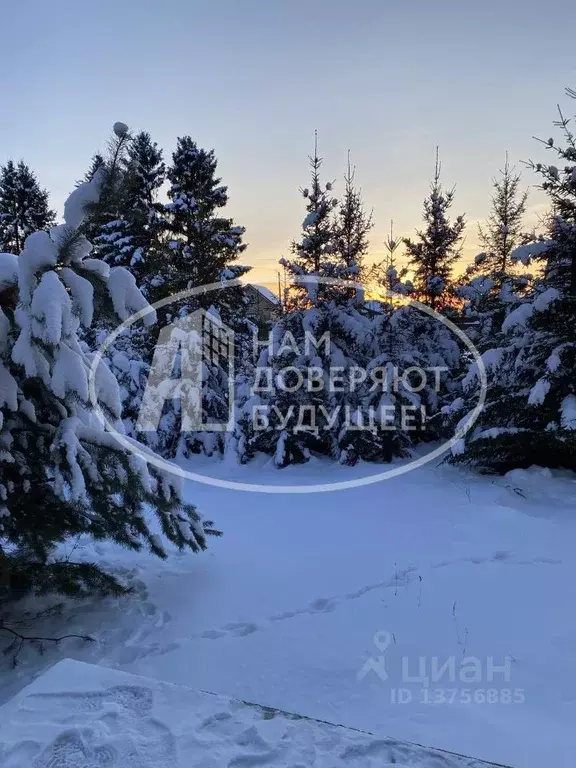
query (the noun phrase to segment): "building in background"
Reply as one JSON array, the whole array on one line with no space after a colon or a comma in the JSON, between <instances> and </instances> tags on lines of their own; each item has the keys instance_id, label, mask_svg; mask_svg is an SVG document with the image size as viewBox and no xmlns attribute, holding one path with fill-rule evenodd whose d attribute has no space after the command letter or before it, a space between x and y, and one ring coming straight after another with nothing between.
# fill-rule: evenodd
<instances>
[{"instance_id":1,"label":"building in background","mask_svg":"<svg viewBox=\"0 0 576 768\"><path fill-rule=\"evenodd\" d=\"M259 325L273 322L282 314L282 306L279 297L268 288L264 286L247 283L244 286L244 292L249 300L247 314L252 319Z\"/></svg>"}]
</instances>

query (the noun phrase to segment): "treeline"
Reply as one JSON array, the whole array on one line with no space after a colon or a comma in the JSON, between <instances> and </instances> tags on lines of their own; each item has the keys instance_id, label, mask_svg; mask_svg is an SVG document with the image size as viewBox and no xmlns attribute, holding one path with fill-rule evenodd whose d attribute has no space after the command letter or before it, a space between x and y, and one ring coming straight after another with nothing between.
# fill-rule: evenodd
<instances>
[{"instance_id":1,"label":"treeline","mask_svg":"<svg viewBox=\"0 0 576 768\"><path fill-rule=\"evenodd\" d=\"M229 194L217 174L217 158L187 136L179 138L169 163L147 133L132 134L124 123L116 123L107 151L96 155L64 207L65 224L58 227L46 193L24 162L7 162L0 171L0 588L14 592L15 585L83 594L87 589L118 590L120 585L94 565L56 558L56 545L82 533L165 556L163 540L148 527L146 509L155 509L163 536L177 546L200 550L214 529L182 497L172 478L137 457L138 449L176 460L197 453L234 456L243 464L262 451L279 467L320 454L346 465L409 456L419 443L453 439L450 460L497 473L532 464L576 468L576 136L561 112L558 137L541 141L543 160L529 164L551 204L538 234L524 232L525 197L518 173L506 163L495 183L489 218L479 231L483 249L463 275L456 274L465 228L464 216L453 215L454 190L442 187L439 161L423 209L423 225L412 238L387 240L387 257L380 265L367 263L372 222L349 163L340 197L333 182L324 180L317 147L310 159L311 180L301 191L305 211L300 231L282 262L288 285L277 317L255 317L240 279L250 270L237 262L245 250L244 229L224 214ZM199 377L200 396L192 399L186 389L153 387L150 374L160 358L170 380L183 380L189 355L186 349L199 309L203 325L219 341L204 348ZM109 345L94 381L96 403L90 396L90 370L95 354L121 320L181 291L189 292L162 308L129 327ZM482 356L476 360L454 330L438 320L438 314L467 332ZM102 427L97 408L134 449L126 450ZM159 408L153 427L142 425L143 405ZM484 372L488 380L483 407L479 409ZM233 335L232 354L222 351Z\"/></svg>"},{"instance_id":2,"label":"treeline","mask_svg":"<svg viewBox=\"0 0 576 768\"><path fill-rule=\"evenodd\" d=\"M236 364L233 373L217 359L205 361L200 423L233 421L223 431L183 430L181 400L164 401L158 430L136 429L158 333L135 326L107 350L108 362L121 387L125 431L168 458L200 452L215 454L234 452L243 463L260 450L273 456L277 466L307 459L314 452L351 464L358 460L385 461L408 454L417 442L444 439L467 426L481 392L478 366L453 333L409 302L415 299L464 328L481 353L489 381L485 406L475 423L453 446L452 459L495 472L533 463L574 467L575 414L573 317L576 288L575 244L576 150L569 119L560 118L561 138L541 141L545 151L559 157L559 164L530 163L551 203L539 233L526 233L523 220L527 198L518 173L506 162L494 185L488 220L478 228L483 251L458 275L466 223L462 215L452 215L455 190L442 187L439 158L422 213L423 225L412 238L386 240L387 258L375 265L367 262L373 217L366 209L349 161L340 197L334 182L322 180L322 162L315 144L309 185L301 189L305 210L301 231L280 263L287 277L282 314L265 329L272 341L257 358L251 354L256 323L247 310L248 299L240 287L196 295L161 312L161 322L189 316L198 307L235 334ZM89 207L81 231L93 245L93 256L128 270L151 303L187 289L243 277L250 269L236 262L245 249L245 229L223 214L229 195L218 177L215 153L201 148L188 136L179 138L167 168L162 152L146 132L133 135L123 123L117 123L107 153L95 155L83 181L99 180L100 200ZM0 249L18 254L29 232L50 227L55 220L46 195L25 163L8 162L0 173ZM333 367L368 372L383 368L396 373L396 387L374 386L375 374L338 393L328 384ZM115 325L104 313L82 339L94 351ZM417 386L422 375L408 369L442 369L436 380ZM303 350L306 334L330 340L322 349ZM408 430L400 406L417 411ZM229 402L229 376L234 375L233 410ZM354 282L371 287L368 297ZM325 386L317 388L321 369Z\"/></svg>"}]
</instances>

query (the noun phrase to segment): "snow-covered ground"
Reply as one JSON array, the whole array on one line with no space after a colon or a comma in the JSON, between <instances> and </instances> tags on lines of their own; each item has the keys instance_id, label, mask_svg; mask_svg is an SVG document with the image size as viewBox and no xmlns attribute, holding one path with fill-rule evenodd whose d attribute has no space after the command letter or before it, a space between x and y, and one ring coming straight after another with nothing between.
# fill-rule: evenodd
<instances>
[{"instance_id":1,"label":"snow-covered ground","mask_svg":"<svg viewBox=\"0 0 576 768\"><path fill-rule=\"evenodd\" d=\"M41 656L26 648L16 669L11 671L8 659L1 661L0 701L5 701L55 661L68 656L192 688L221 694L390 737L449 750L521 768L573 766L576 749L576 622L574 588L576 581L576 476L536 469L514 472L503 478L480 478L446 466L428 466L385 482L343 491L305 495L248 493L190 483L188 497L226 533L204 555L174 554L165 563L107 545L80 544L73 557L96 557L122 573L135 589L128 598L65 605L63 614L34 624L34 634L91 633L98 642L87 644L71 639ZM223 477L249 482L316 483L366 473L366 468L345 469L321 462L279 471L255 464L243 468L217 467ZM371 765L359 759L351 766Z\"/></svg>"},{"instance_id":2,"label":"snow-covered ground","mask_svg":"<svg viewBox=\"0 0 576 768\"><path fill-rule=\"evenodd\" d=\"M6 732L6 741L0 744L0 764L5 768L176 768L250 768L263 765L278 768L346 768L360 765L366 768L490 768L490 764L456 755L380 737L224 697L68 659L57 664L0 709L0 735Z\"/></svg>"}]
</instances>

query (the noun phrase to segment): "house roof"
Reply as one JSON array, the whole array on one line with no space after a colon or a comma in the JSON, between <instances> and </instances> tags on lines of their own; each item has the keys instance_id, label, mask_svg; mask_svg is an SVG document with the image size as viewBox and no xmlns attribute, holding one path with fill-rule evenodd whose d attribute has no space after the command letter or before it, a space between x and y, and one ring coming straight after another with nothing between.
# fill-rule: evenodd
<instances>
[{"instance_id":1,"label":"house roof","mask_svg":"<svg viewBox=\"0 0 576 768\"><path fill-rule=\"evenodd\" d=\"M261 294L267 300L274 304L279 305L280 303L278 296L265 286L252 283L247 283L247 287L248 286Z\"/></svg>"}]
</instances>

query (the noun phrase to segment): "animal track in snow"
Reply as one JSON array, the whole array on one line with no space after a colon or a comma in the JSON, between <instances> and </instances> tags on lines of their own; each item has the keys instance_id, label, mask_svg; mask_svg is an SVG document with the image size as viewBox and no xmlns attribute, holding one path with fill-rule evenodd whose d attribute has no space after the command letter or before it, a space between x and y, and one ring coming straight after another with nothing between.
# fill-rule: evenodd
<instances>
[{"instance_id":1,"label":"animal track in snow","mask_svg":"<svg viewBox=\"0 0 576 768\"><path fill-rule=\"evenodd\" d=\"M121 665L130 664L142 658L164 655L179 648L188 642L195 639L216 640L227 637L245 637L264 630L268 624L290 620L299 616L325 614L334 611L341 605L351 600L357 600L372 592L379 590L394 590L395 595L399 590L407 587L419 577L417 569L411 566L396 571L392 577L384 581L371 583L338 597L318 597L303 608L276 613L264 618L260 624L253 622L232 622L219 627L209 629L197 634L181 638L168 644L155 643L148 646L137 645L125 647L115 661ZM530 560L517 560L511 551L499 550L487 556L464 556L431 564L430 568L437 569L460 563L470 563L476 565L487 563L498 563L506 565L526 565L530 564L543 565L557 564L562 561L546 558L534 558ZM170 615L157 617L156 626L162 626L164 621L170 621Z\"/></svg>"},{"instance_id":2,"label":"animal track in snow","mask_svg":"<svg viewBox=\"0 0 576 768\"><path fill-rule=\"evenodd\" d=\"M443 568L458 563L471 563L475 565L479 565L487 563L500 563L514 565L536 565L545 564L552 565L561 563L561 560L552 558L540 557L520 560L515 558L512 552L503 550L498 550L488 556L470 556L460 557L450 560L441 561L432 565L433 569Z\"/></svg>"},{"instance_id":3,"label":"animal track in snow","mask_svg":"<svg viewBox=\"0 0 576 768\"><path fill-rule=\"evenodd\" d=\"M413 579L415 568L411 567L397 572L392 579L374 584L368 585L354 592L348 593L341 597L325 597L317 598L303 608L271 615L264 620L268 622L280 622L304 615L312 615L329 613L335 610L341 603L359 598L373 590L406 587ZM249 622L228 623L222 627L208 630L189 639L199 638L213 640L228 636L242 637L256 632L264 628L260 625Z\"/></svg>"},{"instance_id":4,"label":"animal track in snow","mask_svg":"<svg viewBox=\"0 0 576 768\"><path fill-rule=\"evenodd\" d=\"M245 637L265 629L267 623L273 623L289 620L298 616L326 614L335 611L342 603L360 598L372 591L380 589L392 589L397 590L407 586L416 578L414 566L397 571L392 578L385 581L370 584L340 597L323 597L317 598L301 609L291 610L267 616L261 624L253 622L232 622L219 627L206 630L201 633L185 637L165 645L155 643L148 646L135 645L123 648L114 661L121 666L130 664L142 658L164 655L177 649L190 640L198 639L207 640L218 640L225 637Z\"/></svg>"}]
</instances>

